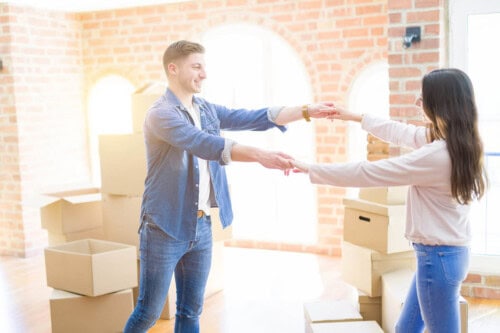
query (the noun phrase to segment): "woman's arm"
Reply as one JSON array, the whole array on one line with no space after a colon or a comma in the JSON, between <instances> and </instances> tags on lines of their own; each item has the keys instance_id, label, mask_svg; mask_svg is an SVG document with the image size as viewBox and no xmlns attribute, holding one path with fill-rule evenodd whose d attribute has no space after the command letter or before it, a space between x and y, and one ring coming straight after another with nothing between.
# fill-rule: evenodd
<instances>
[{"instance_id":1,"label":"woman's arm","mask_svg":"<svg viewBox=\"0 0 500 333\"><path fill-rule=\"evenodd\" d=\"M406 146L414 149L422 146L428 143L426 133L426 128L422 126L416 126L392 120L377 117L369 115L363 115L352 113L340 107L336 107L337 113L328 118L349 121L360 122L363 129L382 140L388 142L390 142L399 146Z\"/></svg>"}]
</instances>

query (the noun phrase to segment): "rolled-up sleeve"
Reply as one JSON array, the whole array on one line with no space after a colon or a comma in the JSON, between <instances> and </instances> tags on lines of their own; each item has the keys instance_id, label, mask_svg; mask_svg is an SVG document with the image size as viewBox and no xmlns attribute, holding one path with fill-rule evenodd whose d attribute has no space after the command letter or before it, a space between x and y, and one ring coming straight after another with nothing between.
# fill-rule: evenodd
<instances>
[{"instance_id":1,"label":"rolled-up sleeve","mask_svg":"<svg viewBox=\"0 0 500 333\"><path fill-rule=\"evenodd\" d=\"M268 110L267 114L269 121L275 123L276 120L278 116L283 109L285 107L281 106L278 106L280 107L270 107Z\"/></svg>"},{"instance_id":2,"label":"rolled-up sleeve","mask_svg":"<svg viewBox=\"0 0 500 333\"><path fill-rule=\"evenodd\" d=\"M228 138L225 138L225 140L224 149L223 149L221 158L222 162L221 164L223 165L227 165L231 163L231 152L232 148L236 143L235 141Z\"/></svg>"}]
</instances>

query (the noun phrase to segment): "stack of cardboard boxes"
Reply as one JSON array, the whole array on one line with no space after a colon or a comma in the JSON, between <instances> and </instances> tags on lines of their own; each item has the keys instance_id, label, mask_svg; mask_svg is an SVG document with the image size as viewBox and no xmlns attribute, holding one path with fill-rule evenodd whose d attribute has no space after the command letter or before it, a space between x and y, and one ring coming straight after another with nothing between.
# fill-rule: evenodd
<instances>
[{"instance_id":1,"label":"stack of cardboard boxes","mask_svg":"<svg viewBox=\"0 0 500 333\"><path fill-rule=\"evenodd\" d=\"M92 332L98 333L121 332L133 309L133 301L132 288L137 286L136 250L133 246L100 240L86 239L45 248L45 263L47 282L48 286L54 288L50 297L51 324L53 333L79 332L83 333Z\"/></svg>"},{"instance_id":2,"label":"stack of cardboard boxes","mask_svg":"<svg viewBox=\"0 0 500 333\"><path fill-rule=\"evenodd\" d=\"M382 276L386 273L403 269L411 271L415 270L415 258L409 243L404 237L405 211L405 200L407 188L403 187L394 187L390 188L375 188L361 189L359 198L351 199L344 199L345 208L342 253L342 279L357 289L357 302L353 305L357 311L350 318L359 318L364 321L372 321L378 325L372 331L367 328L360 332L382 332L381 325L387 333L387 329L382 319ZM328 302L318 302L318 307L332 308L332 304ZM324 320L332 322L336 318L332 317ZM345 322L345 327L354 324Z\"/></svg>"},{"instance_id":3,"label":"stack of cardboard boxes","mask_svg":"<svg viewBox=\"0 0 500 333\"><path fill-rule=\"evenodd\" d=\"M382 277L389 272L404 270L408 272L410 281L416 266L416 259L410 243L404 237L406 209L405 201L406 199L407 187L386 187L382 188L360 188L359 198L351 199L344 199L345 210L344 219L344 241L342 249L342 278L359 290L358 302L363 317L375 320L381 325L385 332L391 332L394 322L384 322Z\"/></svg>"},{"instance_id":4,"label":"stack of cardboard boxes","mask_svg":"<svg viewBox=\"0 0 500 333\"><path fill-rule=\"evenodd\" d=\"M165 91L165 85L158 83L151 83L136 91L132 96L132 116L134 133L115 135L101 135L99 139L99 147L101 170L101 181L103 224L105 239L126 244L135 245L139 250L139 237L138 230L140 222L140 213L146 175L146 155L143 131L143 125L146 112L151 106ZM214 243L212 266L206 290L207 297L223 289L223 241L232 237L231 227L223 230L218 219L218 210L214 208L211 213ZM161 316L162 319L171 319L175 314L175 283L172 281L165 306ZM138 292L137 287L134 291L134 299L137 300Z\"/></svg>"}]
</instances>

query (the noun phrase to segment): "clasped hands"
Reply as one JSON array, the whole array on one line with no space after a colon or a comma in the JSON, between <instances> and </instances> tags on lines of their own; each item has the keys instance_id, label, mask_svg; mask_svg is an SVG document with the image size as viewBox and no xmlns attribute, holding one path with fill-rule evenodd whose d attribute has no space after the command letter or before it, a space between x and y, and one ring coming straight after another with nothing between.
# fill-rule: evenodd
<instances>
[{"instance_id":1,"label":"clasped hands","mask_svg":"<svg viewBox=\"0 0 500 333\"><path fill-rule=\"evenodd\" d=\"M297 173L303 173L307 174L309 172L310 164L308 163L296 160L290 155L280 152L266 152L270 154L263 160L261 160L261 164L265 167L273 169L279 169L284 171L285 175L289 175L290 172ZM340 107L335 106L333 103L318 103L308 105L308 110L310 118L324 118L332 120L336 119L345 120L355 120L358 116L347 111Z\"/></svg>"}]
</instances>

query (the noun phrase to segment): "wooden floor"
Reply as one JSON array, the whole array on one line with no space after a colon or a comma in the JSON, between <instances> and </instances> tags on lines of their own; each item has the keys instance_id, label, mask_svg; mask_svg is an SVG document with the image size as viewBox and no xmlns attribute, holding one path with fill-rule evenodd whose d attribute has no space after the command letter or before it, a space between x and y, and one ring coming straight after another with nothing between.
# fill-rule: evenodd
<instances>
[{"instance_id":1,"label":"wooden floor","mask_svg":"<svg viewBox=\"0 0 500 333\"><path fill-rule=\"evenodd\" d=\"M303 306L304 302L322 299L327 300L352 298L354 293L353 287L343 282L340 277L340 258L298 253L226 247L225 252L225 289L207 299L201 321L202 333L304 333ZM0 333L47 333L51 331L50 324L49 297L51 290L46 284L44 261L43 257L24 259L5 257L0 257ZM469 332L476 333L500 332L500 300L469 299ZM173 332L173 321L161 320L150 330L150 333Z\"/></svg>"}]
</instances>

